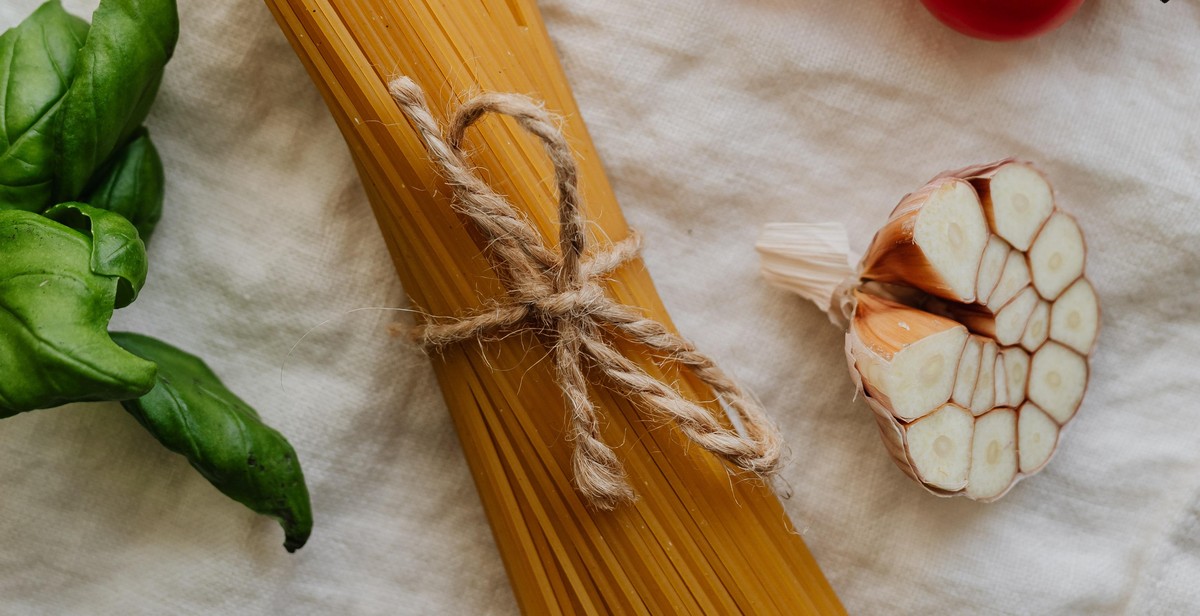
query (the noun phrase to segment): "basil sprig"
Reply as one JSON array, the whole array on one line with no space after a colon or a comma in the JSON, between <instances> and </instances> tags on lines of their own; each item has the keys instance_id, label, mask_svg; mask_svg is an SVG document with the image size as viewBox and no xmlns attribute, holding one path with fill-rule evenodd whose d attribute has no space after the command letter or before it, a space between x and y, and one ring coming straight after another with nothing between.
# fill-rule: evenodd
<instances>
[{"instance_id":1,"label":"basil sprig","mask_svg":"<svg viewBox=\"0 0 1200 616\"><path fill-rule=\"evenodd\" d=\"M147 279L146 243L161 216L164 193L163 164L144 126L179 34L174 0L102 0L90 23L64 12L58 0L48 1L17 26L0 35L0 418L77 401L117 401L166 448L183 455L216 488L254 511L278 519L285 532L285 547L292 552L305 544L313 526L309 496L296 453L286 439L224 385L202 360L166 343L138 334L110 334L107 329L114 310L132 304Z\"/></svg>"}]
</instances>

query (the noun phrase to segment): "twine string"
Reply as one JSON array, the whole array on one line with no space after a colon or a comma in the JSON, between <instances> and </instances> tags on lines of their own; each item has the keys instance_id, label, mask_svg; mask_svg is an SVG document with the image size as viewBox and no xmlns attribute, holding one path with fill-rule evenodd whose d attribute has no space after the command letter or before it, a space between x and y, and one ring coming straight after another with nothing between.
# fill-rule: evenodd
<instances>
[{"instance_id":1,"label":"twine string","mask_svg":"<svg viewBox=\"0 0 1200 616\"><path fill-rule=\"evenodd\" d=\"M653 418L673 422L689 439L740 468L765 478L779 467L782 446L779 433L760 406L693 344L636 310L609 297L600 284L605 276L640 254L641 239L637 234L588 256L586 222L578 186L578 170L574 156L553 115L524 95L485 92L455 109L444 133L431 113L420 88L406 76L389 83L390 94L415 127L452 194L452 205L487 239L487 258L506 288L507 296L476 312L457 317L433 317L415 328L413 334L421 348L432 352L468 340L488 340L516 332L533 331L548 337L557 385L562 389L569 416L569 439L575 444L572 456L575 486L594 506L606 510L636 498L614 450L602 440L599 411L589 397L585 363L604 376L602 383L639 403L639 408ZM472 171L461 145L467 129L490 112L508 116L540 140L553 166L558 197L559 246L551 250L540 232L512 205ZM743 432L731 429L706 408L685 398L673 387L653 377L611 345L611 335L619 335L691 369L739 417Z\"/></svg>"}]
</instances>

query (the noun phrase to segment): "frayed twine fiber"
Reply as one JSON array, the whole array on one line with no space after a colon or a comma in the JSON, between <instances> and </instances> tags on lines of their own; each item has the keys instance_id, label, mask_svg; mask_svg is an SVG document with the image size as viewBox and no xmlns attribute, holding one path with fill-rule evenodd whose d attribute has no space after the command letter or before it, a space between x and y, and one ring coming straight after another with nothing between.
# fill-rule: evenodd
<instances>
[{"instance_id":1,"label":"frayed twine fiber","mask_svg":"<svg viewBox=\"0 0 1200 616\"><path fill-rule=\"evenodd\" d=\"M743 469L764 477L773 473L780 463L781 437L760 406L748 396L711 359L663 325L608 297L597 281L640 253L640 238L636 235L585 258L586 222L577 185L577 163L553 116L524 95L486 92L467 101L454 111L444 134L426 104L423 92L410 78L401 77L389 83L390 94L415 126L453 195L453 206L476 226L488 242L487 258L508 291L506 299L478 312L460 317L432 318L413 332L418 344L428 352L468 340L493 339L507 333L527 331L541 333L549 338L557 381L564 394L570 416L570 438L574 442L573 465L576 488L596 507L609 510L636 497L613 450L601 440L598 410L588 396L584 362L603 373L606 386L639 402L641 408L655 418L670 420L692 441ZM513 206L471 171L461 146L465 130L488 113L508 115L541 140L554 168L559 201L560 244L557 252L550 249L541 234ZM692 369L736 413L744 429L742 433L726 427L711 412L684 397L672 387L652 377L605 340L605 333L623 336Z\"/></svg>"}]
</instances>

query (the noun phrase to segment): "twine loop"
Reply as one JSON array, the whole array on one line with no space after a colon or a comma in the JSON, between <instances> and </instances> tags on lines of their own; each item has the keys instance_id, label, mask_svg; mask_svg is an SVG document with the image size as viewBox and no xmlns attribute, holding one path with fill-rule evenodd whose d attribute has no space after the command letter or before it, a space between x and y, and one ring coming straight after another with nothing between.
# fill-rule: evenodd
<instances>
[{"instance_id":1,"label":"twine loop","mask_svg":"<svg viewBox=\"0 0 1200 616\"><path fill-rule=\"evenodd\" d=\"M611 509L636 497L613 450L602 440L598 410L588 395L585 365L604 375L603 384L639 403L639 407L654 419L671 421L692 441L743 469L764 477L778 469L782 449L780 436L760 406L709 358L661 323L609 297L601 283L606 276L641 253L638 234L588 255L586 225L578 184L576 160L553 116L527 97L506 93L484 93L467 101L454 111L444 134L431 113L420 88L408 77L399 77L388 85L393 99L417 129L426 148L452 192L454 208L475 226L487 242L486 257L507 290L507 296L476 312L458 317L431 317L413 333L420 347L431 352L468 340L493 340L505 335L527 331L540 334L548 341L555 368L555 377L567 404L575 485L596 508ZM551 249L539 231L516 208L473 173L461 146L466 129L488 113L504 114L541 140L555 171L560 229L558 250ZM651 376L608 341L615 335L641 345L671 361L687 366L717 393L721 402L735 415L742 430L730 428L713 413Z\"/></svg>"}]
</instances>

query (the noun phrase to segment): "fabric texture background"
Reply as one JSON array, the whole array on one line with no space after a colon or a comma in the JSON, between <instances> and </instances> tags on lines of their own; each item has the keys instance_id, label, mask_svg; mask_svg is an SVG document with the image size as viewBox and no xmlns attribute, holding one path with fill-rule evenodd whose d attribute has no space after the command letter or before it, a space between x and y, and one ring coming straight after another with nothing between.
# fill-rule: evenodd
<instances>
[{"instance_id":1,"label":"fabric texture background","mask_svg":"<svg viewBox=\"0 0 1200 616\"><path fill-rule=\"evenodd\" d=\"M671 3L628 0L546 0L544 14L627 217L647 236L646 261L679 328L753 389L780 422L792 452L783 476L795 492L785 505L847 607L856 614L1174 614L1200 612L1200 175L1200 8L1186 1L1090 0L1064 29L1026 43L996 44L970 40L939 25L913 0L709 0ZM309 481L317 523L311 542L296 555L285 554L277 525L224 498L178 457L161 448L117 404L88 404L26 414L0 422L0 612L18 614L510 614L517 608L428 361L387 336L387 325L405 315L367 307L404 307L405 300L342 140L308 77L261 1L181 0L182 38L148 125L164 158L168 182L165 216L152 245L150 280L137 304L118 312L113 327L156 335L204 356L225 381L296 445ZM854 397L838 333L816 308L763 283L752 243L768 221L843 221L860 251L895 203L938 171L1011 155L1031 158L1050 174L1062 204L1078 216L1090 245L1088 269L1103 301L1104 324L1085 403L1051 466L992 505L930 497L888 461L867 407ZM0 8L0 28L16 24L39 0L7 0ZM65 3L86 16L95 1Z\"/></svg>"}]
</instances>

